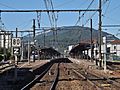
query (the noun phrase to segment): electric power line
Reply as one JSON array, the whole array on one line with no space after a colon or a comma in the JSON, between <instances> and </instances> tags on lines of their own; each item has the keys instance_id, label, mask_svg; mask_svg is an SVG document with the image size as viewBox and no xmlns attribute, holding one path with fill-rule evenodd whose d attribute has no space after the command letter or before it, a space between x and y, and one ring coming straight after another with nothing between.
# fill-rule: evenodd
<instances>
[{"instance_id":1,"label":"electric power line","mask_svg":"<svg viewBox=\"0 0 120 90\"><path fill-rule=\"evenodd\" d=\"M17 8L12 7L2 3L0 3L0 5L8 8L15 9Z\"/></svg>"},{"instance_id":2,"label":"electric power line","mask_svg":"<svg viewBox=\"0 0 120 90\"><path fill-rule=\"evenodd\" d=\"M109 1L105 11L103 15L104 17L107 12L110 5L111 1L108 0L103 4L107 3L107 1Z\"/></svg>"},{"instance_id":3,"label":"electric power line","mask_svg":"<svg viewBox=\"0 0 120 90\"><path fill-rule=\"evenodd\" d=\"M86 11L81 15L81 17L79 17L75 25L76 26L80 20L80 19L85 15ZM92 0L90 4L89 5L86 10L88 10L91 6L93 4L94 0Z\"/></svg>"},{"instance_id":4,"label":"electric power line","mask_svg":"<svg viewBox=\"0 0 120 90\"><path fill-rule=\"evenodd\" d=\"M94 12L90 17L91 18L87 19L84 25L85 25L90 21L88 20L92 19L92 17L98 12ZM105 0L103 3L102 7L106 4L109 0ZM110 3L109 3L105 11L105 13L106 13Z\"/></svg>"},{"instance_id":5,"label":"electric power line","mask_svg":"<svg viewBox=\"0 0 120 90\"><path fill-rule=\"evenodd\" d=\"M37 16L38 28L40 28L40 24L41 18L41 11L40 13L38 12L37 11Z\"/></svg>"}]
</instances>

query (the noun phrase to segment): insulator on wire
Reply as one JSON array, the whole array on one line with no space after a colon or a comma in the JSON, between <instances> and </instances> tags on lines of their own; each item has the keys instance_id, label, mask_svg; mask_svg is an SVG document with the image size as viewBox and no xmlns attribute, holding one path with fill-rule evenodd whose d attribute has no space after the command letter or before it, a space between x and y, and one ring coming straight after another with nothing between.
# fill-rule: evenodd
<instances>
[{"instance_id":1,"label":"insulator on wire","mask_svg":"<svg viewBox=\"0 0 120 90\"><path fill-rule=\"evenodd\" d=\"M41 13L38 13L37 11L37 17L38 27L40 30L40 23L41 17Z\"/></svg>"}]
</instances>

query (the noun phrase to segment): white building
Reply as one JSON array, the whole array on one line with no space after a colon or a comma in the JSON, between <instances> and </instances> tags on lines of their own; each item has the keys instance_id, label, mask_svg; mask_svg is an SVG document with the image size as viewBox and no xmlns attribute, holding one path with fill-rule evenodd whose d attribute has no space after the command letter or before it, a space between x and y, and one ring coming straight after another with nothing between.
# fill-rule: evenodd
<instances>
[{"instance_id":1,"label":"white building","mask_svg":"<svg viewBox=\"0 0 120 90\"><path fill-rule=\"evenodd\" d=\"M120 40L114 40L109 43L107 43L107 48L108 58L111 60L120 60ZM101 48L102 52L101 50L102 54L104 51L104 45L102 45Z\"/></svg>"},{"instance_id":2,"label":"white building","mask_svg":"<svg viewBox=\"0 0 120 90\"><path fill-rule=\"evenodd\" d=\"M7 32L0 31L0 47L5 48L3 47L10 48L11 46L11 34Z\"/></svg>"},{"instance_id":3,"label":"white building","mask_svg":"<svg viewBox=\"0 0 120 90\"><path fill-rule=\"evenodd\" d=\"M70 56L69 55L70 50L75 46L73 45L71 45L69 46L68 46L67 50L64 50L64 57Z\"/></svg>"},{"instance_id":4,"label":"white building","mask_svg":"<svg viewBox=\"0 0 120 90\"><path fill-rule=\"evenodd\" d=\"M120 61L120 40L113 40L108 43L107 44L107 59L112 60L118 59L117 60L119 59ZM99 56L99 48L95 43L94 45L94 58L98 58ZM104 57L104 43L103 45L102 43L101 48L102 57ZM91 48L89 51L89 55L91 58Z\"/></svg>"},{"instance_id":5,"label":"white building","mask_svg":"<svg viewBox=\"0 0 120 90\"><path fill-rule=\"evenodd\" d=\"M110 53L117 53L114 55L119 56L120 56L120 40L115 40L111 42Z\"/></svg>"}]
</instances>

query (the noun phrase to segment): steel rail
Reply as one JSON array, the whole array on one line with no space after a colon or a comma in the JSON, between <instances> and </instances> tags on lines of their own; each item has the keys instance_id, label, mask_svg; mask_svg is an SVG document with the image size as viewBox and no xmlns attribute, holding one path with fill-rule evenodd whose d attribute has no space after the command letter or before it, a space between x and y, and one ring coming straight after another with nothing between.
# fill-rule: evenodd
<instances>
[{"instance_id":1,"label":"steel rail","mask_svg":"<svg viewBox=\"0 0 120 90\"><path fill-rule=\"evenodd\" d=\"M50 90L55 90L55 88L58 82L59 72L59 65L58 63L57 70L57 74L51 87Z\"/></svg>"},{"instance_id":2,"label":"steel rail","mask_svg":"<svg viewBox=\"0 0 120 90\"><path fill-rule=\"evenodd\" d=\"M101 87L100 87L96 85L95 86L95 82L94 84L90 79L87 78L83 75L75 70L72 71L77 74L77 75L81 77L85 80L87 80L87 83L88 81L91 85L96 87L97 89L98 90L102 90Z\"/></svg>"},{"instance_id":3,"label":"steel rail","mask_svg":"<svg viewBox=\"0 0 120 90\"><path fill-rule=\"evenodd\" d=\"M107 81L105 82L112 82L112 84L120 88L120 84L118 82L114 81L114 79L118 79L120 78L116 78L112 77L112 78L107 77L103 77L96 79L98 78L88 78L83 75L77 71L75 70L72 71L78 75L84 79L82 80L87 80L89 83L97 88L97 90L102 90L102 87L100 86L95 85L95 83L91 81L105 80Z\"/></svg>"},{"instance_id":4,"label":"steel rail","mask_svg":"<svg viewBox=\"0 0 120 90\"><path fill-rule=\"evenodd\" d=\"M79 72L75 70L72 69L73 72L75 73L79 76L83 78L83 80L85 80L91 84L91 85L96 87L97 89L98 90L102 90L102 88L96 85L94 84L96 83L94 83L88 78L83 75ZM74 67L72 65L69 66Z\"/></svg>"},{"instance_id":5,"label":"steel rail","mask_svg":"<svg viewBox=\"0 0 120 90\"><path fill-rule=\"evenodd\" d=\"M46 74L53 64L51 64L46 70L39 75L33 80L22 88L21 90L30 90L28 89L32 87L30 86L33 86L38 79L40 79Z\"/></svg>"},{"instance_id":6,"label":"steel rail","mask_svg":"<svg viewBox=\"0 0 120 90\"><path fill-rule=\"evenodd\" d=\"M0 74L3 73L5 71L11 69L11 68L14 68L14 65L13 64L9 64L8 66L7 64L2 64L2 65L0 65L0 66L2 66L2 68L0 68ZM5 65L4 67L3 65ZM7 65L7 66L6 66Z\"/></svg>"}]
</instances>

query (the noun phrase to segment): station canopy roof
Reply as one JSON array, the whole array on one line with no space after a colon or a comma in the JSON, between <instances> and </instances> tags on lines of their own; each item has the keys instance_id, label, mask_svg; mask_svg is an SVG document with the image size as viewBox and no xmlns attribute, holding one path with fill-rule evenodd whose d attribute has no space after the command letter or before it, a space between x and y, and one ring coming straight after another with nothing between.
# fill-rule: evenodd
<instances>
[{"instance_id":1,"label":"station canopy roof","mask_svg":"<svg viewBox=\"0 0 120 90\"><path fill-rule=\"evenodd\" d=\"M56 50L51 47L45 47L47 48L42 48L41 51L42 53L46 53L54 55L60 55L60 53Z\"/></svg>"},{"instance_id":2,"label":"station canopy roof","mask_svg":"<svg viewBox=\"0 0 120 90\"><path fill-rule=\"evenodd\" d=\"M84 51L90 49L90 44L88 43L80 43L76 45L71 49L70 53L75 53Z\"/></svg>"}]
</instances>

